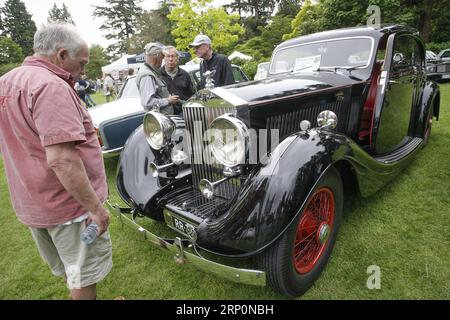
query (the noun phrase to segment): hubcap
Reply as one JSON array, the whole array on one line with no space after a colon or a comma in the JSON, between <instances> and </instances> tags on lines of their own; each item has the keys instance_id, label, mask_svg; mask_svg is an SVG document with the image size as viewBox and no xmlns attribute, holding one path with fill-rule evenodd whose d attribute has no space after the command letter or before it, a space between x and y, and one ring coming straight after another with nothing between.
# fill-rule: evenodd
<instances>
[{"instance_id":1,"label":"hubcap","mask_svg":"<svg viewBox=\"0 0 450 320\"><path fill-rule=\"evenodd\" d=\"M330 227L328 224L324 223L322 223L322 224L319 228L317 235L317 241L322 244L323 244L328 240L330 233Z\"/></svg>"},{"instance_id":2,"label":"hubcap","mask_svg":"<svg viewBox=\"0 0 450 320\"><path fill-rule=\"evenodd\" d=\"M325 187L316 191L311 197L304 210L297 227L296 235L294 240L293 257L293 261L296 272L300 274L304 274L310 272L316 265L328 245L334 222L335 206L334 195L331 189Z\"/></svg>"}]
</instances>

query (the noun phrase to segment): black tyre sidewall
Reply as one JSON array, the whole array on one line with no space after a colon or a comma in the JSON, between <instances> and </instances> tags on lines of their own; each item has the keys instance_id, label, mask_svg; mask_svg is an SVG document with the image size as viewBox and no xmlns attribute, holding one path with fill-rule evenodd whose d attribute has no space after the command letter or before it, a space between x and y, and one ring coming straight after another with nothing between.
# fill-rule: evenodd
<instances>
[{"instance_id":1,"label":"black tyre sidewall","mask_svg":"<svg viewBox=\"0 0 450 320\"><path fill-rule=\"evenodd\" d=\"M278 259L278 262L274 262L277 266L276 270L265 270L268 272L276 272L277 274L269 275L269 282L275 289L281 293L290 297L296 297L307 291L315 282L327 264L336 240L340 223L342 219L343 201L343 187L339 172L335 168L330 168L320 180L312 192L310 197L306 203L308 203L317 190L326 187L333 191L335 206L334 221L330 236L325 249L318 261L311 271L305 274L300 274L296 271L293 260L294 241L297 231L298 225L303 215L303 212L297 216L280 240L271 249L269 253L274 259ZM266 261L271 258L267 256Z\"/></svg>"}]
</instances>

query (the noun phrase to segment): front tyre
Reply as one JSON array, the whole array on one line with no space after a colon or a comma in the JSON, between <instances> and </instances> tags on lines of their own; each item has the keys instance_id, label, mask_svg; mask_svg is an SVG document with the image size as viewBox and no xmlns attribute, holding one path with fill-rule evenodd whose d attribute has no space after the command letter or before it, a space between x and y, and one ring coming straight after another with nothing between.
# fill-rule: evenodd
<instances>
[{"instance_id":1,"label":"front tyre","mask_svg":"<svg viewBox=\"0 0 450 320\"><path fill-rule=\"evenodd\" d=\"M335 242L342 217L343 197L343 188L340 175L336 169L331 168L320 180L309 197L304 207L281 238L262 255L262 263L267 275L268 281L272 288L284 295L294 298L303 294L311 287L324 268L328 261Z\"/></svg>"}]
</instances>

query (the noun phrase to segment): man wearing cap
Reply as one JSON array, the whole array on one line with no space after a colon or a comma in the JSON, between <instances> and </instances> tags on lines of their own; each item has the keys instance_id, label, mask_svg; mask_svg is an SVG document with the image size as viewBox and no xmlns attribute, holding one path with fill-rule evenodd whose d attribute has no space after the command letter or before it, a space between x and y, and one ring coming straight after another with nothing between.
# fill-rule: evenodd
<instances>
[{"instance_id":1,"label":"man wearing cap","mask_svg":"<svg viewBox=\"0 0 450 320\"><path fill-rule=\"evenodd\" d=\"M159 70L161 66L164 57L163 52L164 47L161 43L153 42L155 43L150 43L145 46L145 63L139 70L136 79L137 86L140 94L141 102L145 110L149 111L155 108L164 114L174 114L174 110L173 106L179 102L179 97L175 95L170 95L166 85L162 80Z\"/></svg>"},{"instance_id":2,"label":"man wearing cap","mask_svg":"<svg viewBox=\"0 0 450 320\"><path fill-rule=\"evenodd\" d=\"M198 57L203 59L201 63L200 68L201 80L198 89L202 89L205 88L205 80L204 73L208 71L215 71L213 78L215 87L218 87L235 83L233 75L232 70L231 64L228 58L224 55L213 52L211 41L209 37L205 35L200 34L195 37L194 41L189 46L195 48L195 52Z\"/></svg>"},{"instance_id":3,"label":"man wearing cap","mask_svg":"<svg viewBox=\"0 0 450 320\"><path fill-rule=\"evenodd\" d=\"M187 71L184 70L178 66L179 58L179 54L177 50L174 46L166 46L163 52L165 57L164 60L165 63L163 67L161 67L161 76L163 80L167 85L170 93L177 95L181 98L180 103L174 106L174 114L182 114L182 103L190 98L195 93L193 84L191 80L190 76Z\"/></svg>"}]
</instances>

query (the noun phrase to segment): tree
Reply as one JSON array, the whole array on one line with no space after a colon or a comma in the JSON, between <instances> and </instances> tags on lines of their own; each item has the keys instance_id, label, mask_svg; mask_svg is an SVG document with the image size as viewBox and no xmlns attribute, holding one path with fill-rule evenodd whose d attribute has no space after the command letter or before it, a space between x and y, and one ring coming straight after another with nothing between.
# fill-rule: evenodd
<instances>
[{"instance_id":1,"label":"tree","mask_svg":"<svg viewBox=\"0 0 450 320\"><path fill-rule=\"evenodd\" d=\"M229 52L238 40L239 35L243 34L244 30L238 23L240 17L235 14L227 14L222 7L216 8L207 6L211 4L212 0L175 0L175 5L168 17L174 24L174 29L171 31L177 46L180 50L188 49L189 45L193 40L196 35L201 33L207 35L211 38L215 50L225 53Z\"/></svg>"},{"instance_id":2,"label":"tree","mask_svg":"<svg viewBox=\"0 0 450 320\"><path fill-rule=\"evenodd\" d=\"M292 18L296 16L301 9L302 6L305 1L303 0L278 0L277 13L277 15L280 15L292 17Z\"/></svg>"},{"instance_id":3,"label":"tree","mask_svg":"<svg viewBox=\"0 0 450 320\"><path fill-rule=\"evenodd\" d=\"M239 1L234 1L230 4L225 6L226 8L231 10L231 12L238 12L241 18L241 22L245 25L246 29L246 34L248 37L254 35L259 35L258 28L265 25L271 16L275 9L276 3L280 0L237 0ZM249 16L244 17L245 13Z\"/></svg>"},{"instance_id":4,"label":"tree","mask_svg":"<svg viewBox=\"0 0 450 320\"><path fill-rule=\"evenodd\" d=\"M0 65L2 65L14 63L21 63L24 58L23 54L22 49L19 45L9 38L7 37L0 36Z\"/></svg>"},{"instance_id":5,"label":"tree","mask_svg":"<svg viewBox=\"0 0 450 320\"><path fill-rule=\"evenodd\" d=\"M237 49L251 56L258 61L265 61L269 60L275 47L280 43L281 43L283 35L290 32L292 18L285 16L280 16L276 15L272 20L266 27L260 27L260 31L261 35L250 39L243 44L238 46Z\"/></svg>"},{"instance_id":6,"label":"tree","mask_svg":"<svg viewBox=\"0 0 450 320\"><path fill-rule=\"evenodd\" d=\"M74 25L75 25L72 16L69 11L67 7L63 2L62 7L63 8L59 8L55 2L52 8L48 13L49 14L47 20L49 22L70 23Z\"/></svg>"},{"instance_id":7,"label":"tree","mask_svg":"<svg viewBox=\"0 0 450 320\"><path fill-rule=\"evenodd\" d=\"M106 39L114 39L118 41L107 48L107 49L112 55L116 57L124 53L128 53L130 48L130 38L136 31L137 21L139 16L142 12L142 8L138 5L142 0L106 0L107 6L94 6L94 10L93 17L100 17L106 19L99 29L103 30L107 30Z\"/></svg>"},{"instance_id":8,"label":"tree","mask_svg":"<svg viewBox=\"0 0 450 320\"><path fill-rule=\"evenodd\" d=\"M138 18L138 25L136 33L130 38L130 53L141 53L146 44L151 41L157 41L167 45L174 45L175 43L174 39L170 32L171 28L171 22L166 16L170 13L159 10L144 11Z\"/></svg>"},{"instance_id":9,"label":"tree","mask_svg":"<svg viewBox=\"0 0 450 320\"><path fill-rule=\"evenodd\" d=\"M87 66L86 67L86 73L89 79L94 79L101 78L102 74L102 72L101 68L106 65L108 64L108 60L107 55L104 49L104 48L99 45L94 44L90 47L89 62Z\"/></svg>"},{"instance_id":10,"label":"tree","mask_svg":"<svg viewBox=\"0 0 450 320\"><path fill-rule=\"evenodd\" d=\"M27 56L33 54L33 38L37 29L35 24L22 1L18 0L7 0L4 5L1 11L2 13L2 19L3 35L9 36L10 38L22 48L24 54Z\"/></svg>"},{"instance_id":11,"label":"tree","mask_svg":"<svg viewBox=\"0 0 450 320\"><path fill-rule=\"evenodd\" d=\"M431 41L436 42L443 42L450 41L450 0L442 0L437 3L433 8L432 27L430 38Z\"/></svg>"},{"instance_id":12,"label":"tree","mask_svg":"<svg viewBox=\"0 0 450 320\"><path fill-rule=\"evenodd\" d=\"M321 31L325 29L324 28L320 20L320 17L322 13L321 10L322 9L320 5L311 3L311 1L307 0L303 5L301 9L291 23L292 28L290 33L286 33L282 38L285 40L293 38L299 36Z\"/></svg>"}]
</instances>

